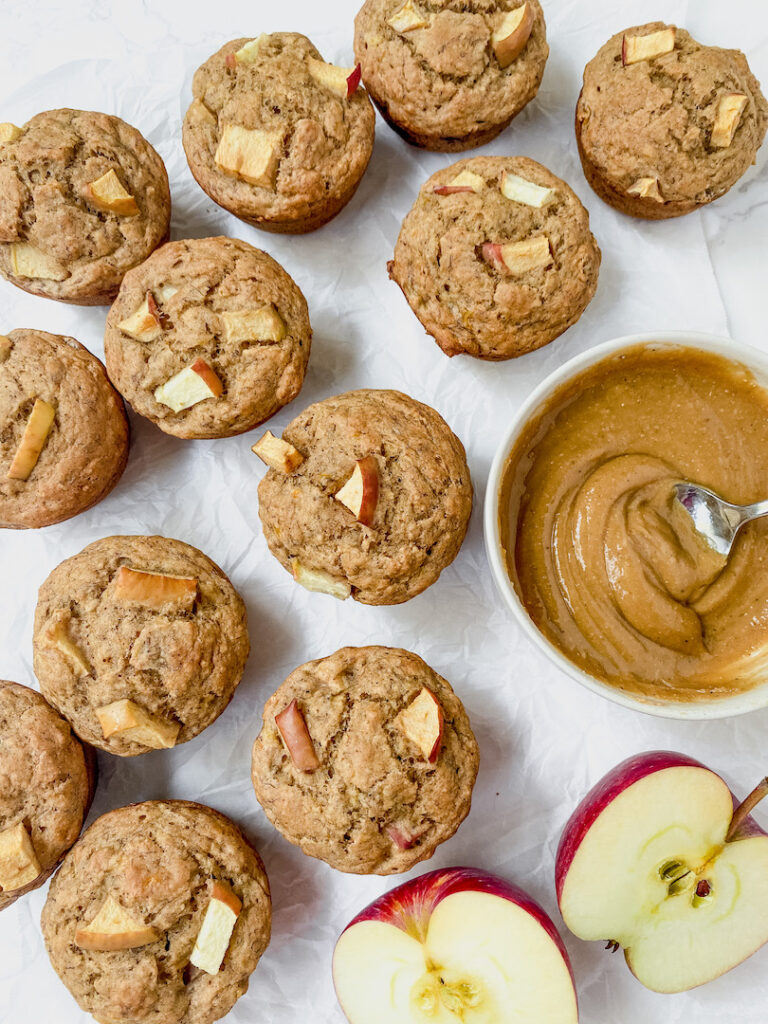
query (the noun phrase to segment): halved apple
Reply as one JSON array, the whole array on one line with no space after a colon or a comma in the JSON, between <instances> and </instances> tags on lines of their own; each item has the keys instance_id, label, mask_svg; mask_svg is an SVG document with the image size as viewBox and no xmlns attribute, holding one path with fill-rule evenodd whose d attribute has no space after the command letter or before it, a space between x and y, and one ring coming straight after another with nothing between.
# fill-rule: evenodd
<instances>
[{"instance_id":1,"label":"halved apple","mask_svg":"<svg viewBox=\"0 0 768 1024\"><path fill-rule=\"evenodd\" d=\"M0 144L12 142L16 141L23 133L22 129L10 122L3 123L0 123Z\"/></svg>"},{"instance_id":2,"label":"halved apple","mask_svg":"<svg viewBox=\"0 0 768 1024\"><path fill-rule=\"evenodd\" d=\"M215 881L213 885L211 895L189 962L206 973L215 974L219 971L229 946L235 925L242 908L242 903L227 883Z\"/></svg>"},{"instance_id":3,"label":"halved apple","mask_svg":"<svg viewBox=\"0 0 768 1024\"><path fill-rule=\"evenodd\" d=\"M622 62L625 66L662 56L673 51L675 46L676 32L675 27L668 27L661 30L642 36L624 36L622 44Z\"/></svg>"},{"instance_id":4,"label":"halved apple","mask_svg":"<svg viewBox=\"0 0 768 1024\"><path fill-rule=\"evenodd\" d=\"M491 37L491 43L498 62L502 68L508 67L521 53L529 39L533 28L535 17L532 5L524 2L521 6L505 13L501 18Z\"/></svg>"},{"instance_id":5,"label":"halved apple","mask_svg":"<svg viewBox=\"0 0 768 1024\"><path fill-rule=\"evenodd\" d=\"M65 621L59 620L46 630L45 637L46 646L57 648L70 663L77 676L91 674L92 668L79 646L71 639Z\"/></svg>"},{"instance_id":6,"label":"halved apple","mask_svg":"<svg viewBox=\"0 0 768 1024\"><path fill-rule=\"evenodd\" d=\"M0 364L4 363L10 356L13 346L11 339L6 336L0 335Z\"/></svg>"},{"instance_id":7,"label":"halved apple","mask_svg":"<svg viewBox=\"0 0 768 1024\"><path fill-rule=\"evenodd\" d=\"M283 139L282 133L270 132L259 129L250 130L230 123L224 127L214 158L216 165L225 173L239 178L255 186L274 190Z\"/></svg>"},{"instance_id":8,"label":"halved apple","mask_svg":"<svg viewBox=\"0 0 768 1024\"><path fill-rule=\"evenodd\" d=\"M301 771L309 773L318 769L321 763L317 755L303 715L295 698L280 712L275 715L275 724L296 768Z\"/></svg>"},{"instance_id":9,"label":"halved apple","mask_svg":"<svg viewBox=\"0 0 768 1024\"><path fill-rule=\"evenodd\" d=\"M6 475L8 479L24 481L28 479L36 465L54 422L56 413L55 407L40 398L36 399L24 430L21 441Z\"/></svg>"},{"instance_id":10,"label":"halved apple","mask_svg":"<svg viewBox=\"0 0 768 1024\"><path fill-rule=\"evenodd\" d=\"M151 292L147 291L144 301L132 315L117 324L118 329L134 339L145 343L156 340L162 333L163 328L157 313L156 303ZM150 296L155 307L150 309Z\"/></svg>"},{"instance_id":11,"label":"halved apple","mask_svg":"<svg viewBox=\"0 0 768 1024\"><path fill-rule=\"evenodd\" d=\"M503 273L509 273L517 276L533 270L552 266L553 256L549 239L546 235L539 235L522 241L509 243L484 243L481 247L481 253L484 259Z\"/></svg>"},{"instance_id":12,"label":"halved apple","mask_svg":"<svg viewBox=\"0 0 768 1024\"><path fill-rule=\"evenodd\" d=\"M542 208L553 200L557 194L555 189L539 185L511 172L504 171L501 180L501 192L508 199L535 208Z\"/></svg>"},{"instance_id":13,"label":"halved apple","mask_svg":"<svg viewBox=\"0 0 768 1024\"><path fill-rule=\"evenodd\" d=\"M268 38L268 35L263 33L245 44L233 54L237 63L246 64L254 61L258 54L260 48Z\"/></svg>"},{"instance_id":14,"label":"halved apple","mask_svg":"<svg viewBox=\"0 0 768 1024\"><path fill-rule=\"evenodd\" d=\"M110 895L105 900L93 920L87 925L76 930L74 940L76 945L83 949L91 951L118 951L140 947L153 942L160 938L160 933L153 928L145 925L126 910Z\"/></svg>"},{"instance_id":15,"label":"halved apple","mask_svg":"<svg viewBox=\"0 0 768 1024\"><path fill-rule=\"evenodd\" d=\"M340 580L321 570L313 570L303 565L297 557L292 557L290 561L291 569L294 579L307 590L327 594L341 600L347 599L351 594L351 584L345 580Z\"/></svg>"},{"instance_id":16,"label":"halved apple","mask_svg":"<svg viewBox=\"0 0 768 1024\"><path fill-rule=\"evenodd\" d=\"M374 520L379 494L379 475L378 462L372 454L357 461L350 477L344 485L335 495L336 500L348 508L360 523L367 526L371 526Z\"/></svg>"},{"instance_id":17,"label":"halved apple","mask_svg":"<svg viewBox=\"0 0 768 1024\"><path fill-rule=\"evenodd\" d=\"M343 99L350 99L358 88L361 80L361 67L358 63L354 68L345 68L336 66L308 56L307 63L310 74L320 85L330 90Z\"/></svg>"},{"instance_id":18,"label":"halved apple","mask_svg":"<svg viewBox=\"0 0 768 1024\"><path fill-rule=\"evenodd\" d=\"M190 366L185 368L171 378L164 384L155 389L154 396L156 401L169 407L175 412L179 412L207 399L220 397L224 389L223 384L215 372L205 360L199 358Z\"/></svg>"},{"instance_id":19,"label":"halved apple","mask_svg":"<svg viewBox=\"0 0 768 1024\"><path fill-rule=\"evenodd\" d=\"M386 23L398 33L404 33L418 29L427 27L430 23L429 16L425 15L413 2L413 0L407 0Z\"/></svg>"},{"instance_id":20,"label":"halved apple","mask_svg":"<svg viewBox=\"0 0 768 1024\"><path fill-rule=\"evenodd\" d=\"M624 949L628 967L645 986L657 992L681 992L704 983L728 971L768 941L768 837L748 814L768 790L766 780L739 806L722 777L684 754L653 750L628 759L612 770L586 795L564 828L556 858L556 886L560 908L567 926L582 939L607 941Z\"/></svg>"},{"instance_id":21,"label":"halved apple","mask_svg":"<svg viewBox=\"0 0 768 1024\"><path fill-rule=\"evenodd\" d=\"M119 568L115 578L113 593L115 599L124 603L136 603L151 608L158 608L169 603L176 605L183 611L189 611L193 608L198 592L198 579L190 577L183 577L136 569L124 565Z\"/></svg>"},{"instance_id":22,"label":"halved apple","mask_svg":"<svg viewBox=\"0 0 768 1024\"><path fill-rule=\"evenodd\" d=\"M399 713L395 719L395 723L405 736L420 752L425 760L434 763L438 757L443 737L444 717L442 708L435 694L425 686L404 710Z\"/></svg>"},{"instance_id":23,"label":"halved apple","mask_svg":"<svg viewBox=\"0 0 768 1024\"><path fill-rule=\"evenodd\" d=\"M21 820L15 825L0 831L0 890L8 892L22 888L35 880L40 874L42 869L27 829Z\"/></svg>"},{"instance_id":24,"label":"halved apple","mask_svg":"<svg viewBox=\"0 0 768 1024\"><path fill-rule=\"evenodd\" d=\"M224 311L220 315L224 325L227 341L234 342L253 340L267 342L278 342L283 341L287 333L285 323L272 305L255 309L242 311Z\"/></svg>"},{"instance_id":25,"label":"halved apple","mask_svg":"<svg viewBox=\"0 0 768 1024\"><path fill-rule=\"evenodd\" d=\"M268 430L264 435L251 449L268 467L287 474L293 473L304 460L304 456L292 445L284 440L276 437Z\"/></svg>"},{"instance_id":26,"label":"halved apple","mask_svg":"<svg viewBox=\"0 0 768 1024\"><path fill-rule=\"evenodd\" d=\"M14 276L23 278L58 281L66 280L70 272L55 259L29 243L21 242L10 245L11 263L11 271Z\"/></svg>"},{"instance_id":27,"label":"halved apple","mask_svg":"<svg viewBox=\"0 0 768 1024\"><path fill-rule=\"evenodd\" d=\"M522 890L495 876L470 868L450 868L427 873L388 892L356 916L339 938L333 955L333 977L339 1001L350 1024L522 1024L578 1024L578 1011L570 964L560 936L544 910Z\"/></svg>"},{"instance_id":28,"label":"halved apple","mask_svg":"<svg viewBox=\"0 0 768 1024\"><path fill-rule=\"evenodd\" d=\"M164 749L174 747L182 724L163 719L146 711L130 699L120 699L95 710L105 740L116 734L120 734L123 739L155 749Z\"/></svg>"},{"instance_id":29,"label":"halved apple","mask_svg":"<svg viewBox=\"0 0 768 1024\"><path fill-rule=\"evenodd\" d=\"M483 177L471 171L464 170L457 175L447 184L433 187L432 192L438 195L446 195L470 192L479 193L486 188L486 182Z\"/></svg>"},{"instance_id":30,"label":"halved apple","mask_svg":"<svg viewBox=\"0 0 768 1024\"><path fill-rule=\"evenodd\" d=\"M649 198L662 203L664 202L660 189L658 178L654 177L643 177L636 180L627 190L627 194L643 198Z\"/></svg>"},{"instance_id":31,"label":"halved apple","mask_svg":"<svg viewBox=\"0 0 768 1024\"><path fill-rule=\"evenodd\" d=\"M737 93L729 93L720 98L714 123L710 138L710 144L717 148L726 148L730 147L749 98L745 94Z\"/></svg>"},{"instance_id":32,"label":"halved apple","mask_svg":"<svg viewBox=\"0 0 768 1024\"><path fill-rule=\"evenodd\" d=\"M86 185L83 190L84 195L97 209L123 216L135 216L139 214L140 210L133 195L126 190L113 168L102 176Z\"/></svg>"}]
</instances>

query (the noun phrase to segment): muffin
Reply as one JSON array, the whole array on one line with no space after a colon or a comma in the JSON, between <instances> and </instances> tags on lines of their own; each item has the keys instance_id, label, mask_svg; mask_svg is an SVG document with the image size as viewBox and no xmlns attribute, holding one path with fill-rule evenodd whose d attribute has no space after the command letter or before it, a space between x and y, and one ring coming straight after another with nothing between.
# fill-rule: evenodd
<instances>
[{"instance_id":1,"label":"muffin","mask_svg":"<svg viewBox=\"0 0 768 1024\"><path fill-rule=\"evenodd\" d=\"M226 44L198 69L193 80L193 101L184 119L183 142L191 172L204 191L219 205L243 220L265 230L284 233L301 233L315 230L333 218L353 196L366 169L373 149L375 114L367 94L359 88L360 70L326 64L310 40L297 33L275 33L254 39L240 38Z\"/></svg>"},{"instance_id":2,"label":"muffin","mask_svg":"<svg viewBox=\"0 0 768 1024\"><path fill-rule=\"evenodd\" d=\"M355 20L355 53L362 70L363 81L385 120L409 143L432 150L455 152L479 146L496 137L537 94L549 52L543 11L537 0L366 0Z\"/></svg>"},{"instance_id":3,"label":"muffin","mask_svg":"<svg viewBox=\"0 0 768 1024\"><path fill-rule=\"evenodd\" d=\"M9 906L20 896L43 885L77 838L93 798L96 778L96 766L92 751L73 736L69 726L37 692L19 684L0 680L0 911Z\"/></svg>"},{"instance_id":4,"label":"muffin","mask_svg":"<svg viewBox=\"0 0 768 1024\"><path fill-rule=\"evenodd\" d=\"M76 340L35 330L16 330L0 338L0 424L5 425L0 437L0 528L36 528L61 522L95 505L115 487L125 468L129 449L129 427L121 398L110 384L102 363Z\"/></svg>"},{"instance_id":5,"label":"muffin","mask_svg":"<svg viewBox=\"0 0 768 1024\"><path fill-rule=\"evenodd\" d=\"M601 199L621 212L641 218L662 219L684 215L724 195L754 162L768 126L768 106L742 52L705 46L695 41L686 30L656 22L619 32L607 42L585 68L584 81L576 112L576 134L585 177Z\"/></svg>"},{"instance_id":6,"label":"muffin","mask_svg":"<svg viewBox=\"0 0 768 1024\"><path fill-rule=\"evenodd\" d=\"M302 665L291 674L268 701L263 714L263 727L253 747L252 778L256 795L272 824L291 842L340 871L384 875L408 870L433 854L437 846L451 837L469 812L479 761L478 749L465 710L449 684L416 655L398 648L370 647L341 649L331 656Z\"/></svg>"},{"instance_id":7,"label":"muffin","mask_svg":"<svg viewBox=\"0 0 768 1024\"><path fill-rule=\"evenodd\" d=\"M178 241L166 244L126 276L108 317L104 342L109 376L133 408L167 433L184 438L226 437L254 428L296 397L302 387L312 336L306 301L291 277L269 255L239 240L218 237Z\"/></svg>"},{"instance_id":8,"label":"muffin","mask_svg":"<svg viewBox=\"0 0 768 1024\"><path fill-rule=\"evenodd\" d=\"M99 1024L208 1024L224 1016L247 990L250 976L269 942L271 918L269 883L260 858L238 827L221 814L200 804L177 800L143 802L114 810L97 819L68 855L52 883L40 920L51 964L82 1010L92 1013Z\"/></svg>"},{"instance_id":9,"label":"muffin","mask_svg":"<svg viewBox=\"0 0 768 1024\"><path fill-rule=\"evenodd\" d=\"M463 353L489 360L509 359L541 347L559 336L579 319L596 291L601 253L589 226L589 214L569 186L537 162L521 157L476 157L459 162L432 175L422 187L415 204L405 219L388 270L424 327L448 356Z\"/></svg>"},{"instance_id":10,"label":"muffin","mask_svg":"<svg viewBox=\"0 0 768 1024\"><path fill-rule=\"evenodd\" d=\"M34 667L44 695L68 719L79 738L113 754L131 756L185 742L198 735L220 715L230 701L241 678L249 650L245 605L222 570L194 547L165 537L117 536L96 541L55 568L40 588L34 623Z\"/></svg>"},{"instance_id":11,"label":"muffin","mask_svg":"<svg viewBox=\"0 0 768 1024\"><path fill-rule=\"evenodd\" d=\"M35 295L83 305L109 304L115 296L125 272L143 261L168 236L171 204L167 172L159 155L136 129L112 115L60 108L38 114L21 128L8 123L0 125L0 273L11 283Z\"/></svg>"},{"instance_id":12,"label":"muffin","mask_svg":"<svg viewBox=\"0 0 768 1024\"><path fill-rule=\"evenodd\" d=\"M271 467L259 485L259 512L266 541L273 555L305 588L374 605L402 603L425 590L456 557L465 535L471 513L473 492L464 447L436 411L397 391L359 390L315 403L288 425L281 440L268 433L253 449Z\"/></svg>"}]
</instances>

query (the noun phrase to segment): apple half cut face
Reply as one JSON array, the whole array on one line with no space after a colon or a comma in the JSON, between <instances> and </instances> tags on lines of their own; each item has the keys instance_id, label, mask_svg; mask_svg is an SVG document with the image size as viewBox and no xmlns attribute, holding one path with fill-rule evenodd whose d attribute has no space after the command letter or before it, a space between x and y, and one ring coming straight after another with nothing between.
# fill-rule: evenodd
<instances>
[{"instance_id":1,"label":"apple half cut face","mask_svg":"<svg viewBox=\"0 0 768 1024\"><path fill-rule=\"evenodd\" d=\"M389 891L356 916L338 940L333 957L333 977L339 1001L350 1024L577 1024L578 1012L570 965L562 941L548 916L524 891L497 877L475 869L459 867L430 872Z\"/></svg>"},{"instance_id":2,"label":"apple half cut face","mask_svg":"<svg viewBox=\"0 0 768 1024\"><path fill-rule=\"evenodd\" d=\"M725 782L714 772L684 755L656 750L631 757L605 776L580 804L565 827L557 854L556 882L559 905L567 926L581 939L606 941L624 948L627 964L640 982L653 991L668 993L685 991L720 976L756 951L768 938L768 838L748 815L754 805L768 792L765 780L739 807Z\"/></svg>"}]
</instances>

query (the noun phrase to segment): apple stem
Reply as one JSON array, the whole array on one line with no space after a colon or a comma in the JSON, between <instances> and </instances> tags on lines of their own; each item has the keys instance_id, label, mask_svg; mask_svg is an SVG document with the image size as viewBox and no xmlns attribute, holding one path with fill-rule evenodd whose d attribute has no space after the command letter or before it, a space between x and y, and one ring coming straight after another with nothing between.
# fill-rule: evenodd
<instances>
[{"instance_id":1,"label":"apple stem","mask_svg":"<svg viewBox=\"0 0 768 1024\"><path fill-rule=\"evenodd\" d=\"M761 781L735 810L732 819L731 823L727 832L725 841L730 842L739 830L740 827L756 806L760 802L768 795L768 776Z\"/></svg>"}]
</instances>

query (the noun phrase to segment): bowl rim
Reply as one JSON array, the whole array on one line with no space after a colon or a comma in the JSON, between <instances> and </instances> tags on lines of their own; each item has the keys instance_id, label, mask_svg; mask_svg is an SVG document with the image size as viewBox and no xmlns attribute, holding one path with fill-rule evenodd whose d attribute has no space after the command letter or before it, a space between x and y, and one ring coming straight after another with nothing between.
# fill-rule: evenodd
<instances>
[{"instance_id":1,"label":"bowl rim","mask_svg":"<svg viewBox=\"0 0 768 1024\"><path fill-rule=\"evenodd\" d=\"M499 524L499 490L508 456L528 421L546 399L561 386L590 367L623 350L640 345L668 347L680 346L714 353L746 367L768 383L768 355L753 347L724 336L686 330L664 330L624 335L601 343L569 359L542 380L514 414L497 447L491 465L485 492L483 518L485 550L497 590L525 635L557 668L589 690L617 705L656 717L684 720L720 719L748 713L768 706L768 681L745 692L706 701L688 703L645 700L621 691L591 675L569 660L536 626L516 593L502 557Z\"/></svg>"}]
</instances>

